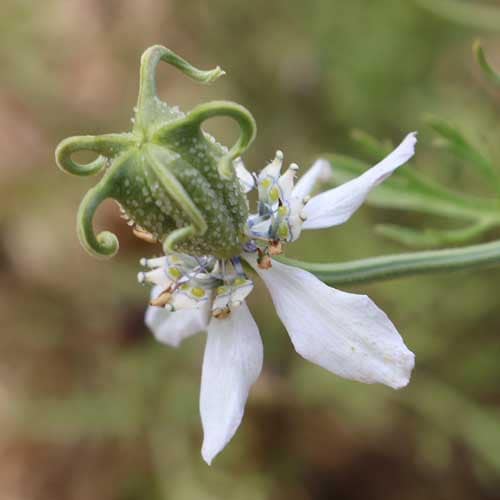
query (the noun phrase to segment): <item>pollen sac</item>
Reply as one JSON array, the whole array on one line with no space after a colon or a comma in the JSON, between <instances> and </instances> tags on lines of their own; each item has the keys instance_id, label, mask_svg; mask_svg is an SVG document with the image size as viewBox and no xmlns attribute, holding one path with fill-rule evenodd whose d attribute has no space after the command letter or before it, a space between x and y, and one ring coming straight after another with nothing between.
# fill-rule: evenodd
<instances>
[{"instance_id":1,"label":"pollen sac","mask_svg":"<svg viewBox=\"0 0 500 500\"><path fill-rule=\"evenodd\" d=\"M105 257L113 256L118 248L118 241L112 233L103 232L95 236L91 222L97 207L105 198L113 198L119 203L126 218L137 234L145 234L146 240L162 242L165 250L189 253L196 256L213 255L219 258L229 258L238 254L245 239L244 228L248 213L246 197L234 171L234 162L247 148L255 137L256 125L250 113L241 105L225 101L213 101L199 105L186 114L160 100L156 92L155 75L158 62L164 61L174 66L193 79L202 83L210 83L225 73L218 67L207 72L197 69L165 47L153 46L144 53L141 60L139 97L132 121L133 127L131 133L72 137L61 142L56 151L57 164L65 171L80 176L92 175L104 171L103 177L84 197L78 213L78 234L83 246L92 254ZM215 116L229 116L240 126L240 136L231 150L223 146L201 128L204 121ZM89 164L79 164L72 159L72 154L83 150L93 151L100 156Z\"/></svg>"}]
</instances>

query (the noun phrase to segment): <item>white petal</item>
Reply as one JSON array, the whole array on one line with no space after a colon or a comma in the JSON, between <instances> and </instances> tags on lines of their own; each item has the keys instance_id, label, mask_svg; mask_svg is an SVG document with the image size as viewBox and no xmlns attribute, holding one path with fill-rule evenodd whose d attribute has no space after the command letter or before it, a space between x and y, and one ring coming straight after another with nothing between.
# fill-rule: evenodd
<instances>
[{"instance_id":1,"label":"white petal","mask_svg":"<svg viewBox=\"0 0 500 500\"><path fill-rule=\"evenodd\" d=\"M331 164L325 159L320 158L314 162L314 163L307 171L304 175L299 178L293 190L293 197L303 199L310 194L318 183L329 181L332 177Z\"/></svg>"},{"instance_id":2,"label":"white petal","mask_svg":"<svg viewBox=\"0 0 500 500\"><path fill-rule=\"evenodd\" d=\"M347 293L329 287L311 274L303 270L274 261L272 267L267 270L259 269L253 256L248 260L265 282L270 292L279 317L285 326L298 353L308 360L342 377L367 383L381 383L394 388L404 387L408 383L414 364L414 354L408 350L396 329L385 313L381 310L366 296Z\"/></svg>"},{"instance_id":3,"label":"white petal","mask_svg":"<svg viewBox=\"0 0 500 500\"><path fill-rule=\"evenodd\" d=\"M304 209L307 219L303 226L304 229L316 229L330 227L344 223L361 205L371 190L392 174L393 171L406 162L414 155L414 148L417 141L416 131L407 135L400 145L382 161L358 177L340 186L319 194L311 199Z\"/></svg>"},{"instance_id":4,"label":"white petal","mask_svg":"<svg viewBox=\"0 0 500 500\"><path fill-rule=\"evenodd\" d=\"M239 180L244 193L250 192L255 186L255 180L253 176L246 168L241 158L237 158L233 163L235 168L236 174Z\"/></svg>"},{"instance_id":5,"label":"white petal","mask_svg":"<svg viewBox=\"0 0 500 500\"><path fill-rule=\"evenodd\" d=\"M263 346L257 326L246 304L242 304L225 319L212 319L209 326L203 364L200 401L200 409L204 434L202 453L204 459L209 465L215 456L224 448L234 435L242 420L244 409L250 388L261 372L263 359Z\"/></svg>"},{"instance_id":6,"label":"white petal","mask_svg":"<svg viewBox=\"0 0 500 500\"><path fill-rule=\"evenodd\" d=\"M188 309L174 312L170 312L161 307L149 306L146 312L145 319L146 324L157 340L170 346L177 347L184 339L201 331L206 330L209 318L209 305L207 302L207 306L201 309ZM151 293L152 298L156 298L163 289L162 287L155 287Z\"/></svg>"}]
</instances>

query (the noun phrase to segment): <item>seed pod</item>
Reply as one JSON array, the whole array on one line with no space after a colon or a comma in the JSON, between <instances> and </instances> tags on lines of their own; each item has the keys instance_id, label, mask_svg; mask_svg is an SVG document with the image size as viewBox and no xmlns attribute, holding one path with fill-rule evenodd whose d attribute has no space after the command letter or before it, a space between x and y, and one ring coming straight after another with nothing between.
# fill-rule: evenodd
<instances>
[{"instance_id":1,"label":"seed pod","mask_svg":"<svg viewBox=\"0 0 500 500\"><path fill-rule=\"evenodd\" d=\"M208 72L197 69L165 47L153 46L144 53L141 60L139 95L131 133L72 137L62 141L56 151L56 160L61 170L84 177L106 170L100 182L86 194L80 206L77 219L78 235L83 246L94 256L112 257L118 251L118 240L114 234L104 231L96 237L91 224L98 205L107 198L114 198L121 206L129 219L163 243L166 251L179 251L197 255L210 254L220 258L228 258L239 253L244 237L244 226L247 216L247 202L234 171L233 161L245 151L255 137L256 125L252 115L241 105L226 101L214 101L199 105L186 114L160 100L157 95L155 80L156 67L160 60L167 62L200 83L210 83L225 73L218 67ZM200 128L204 121L215 116L226 116L234 119L240 127L240 135L235 145L229 150ZM79 164L72 159L72 153L87 150L100 154L95 160L87 164Z\"/></svg>"}]
</instances>

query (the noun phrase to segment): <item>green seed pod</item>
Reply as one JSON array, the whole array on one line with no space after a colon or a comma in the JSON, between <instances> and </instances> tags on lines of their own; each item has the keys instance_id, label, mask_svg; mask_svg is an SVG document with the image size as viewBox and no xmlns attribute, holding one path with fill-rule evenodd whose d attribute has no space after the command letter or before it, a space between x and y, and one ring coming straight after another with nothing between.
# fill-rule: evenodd
<instances>
[{"instance_id":1,"label":"green seed pod","mask_svg":"<svg viewBox=\"0 0 500 500\"><path fill-rule=\"evenodd\" d=\"M72 137L62 141L56 149L56 160L59 167L69 173L81 176L91 175L106 170L100 182L86 194L80 206L77 219L78 234L82 244L91 254L102 257L111 257L118 251L118 241L115 235L105 231L96 236L93 231L92 220L96 209L104 199L113 198L120 204L131 224L136 224L163 244L167 251L179 251L197 255L209 254L222 258L228 258L239 253L244 237L243 229L247 218L247 202L233 169L233 161L245 151L255 137L256 125L252 116L242 105L225 101L214 101L199 105L186 114L160 100L157 95L155 80L156 67L160 60L167 62L200 83L210 83L225 73L218 67L210 71L198 70L164 46L153 46L144 53L141 60L139 96L131 133ZM200 128L204 121L215 116L226 116L234 119L240 127L240 137L229 151ZM79 164L72 159L72 154L83 150L93 151L100 156L89 164Z\"/></svg>"}]
</instances>

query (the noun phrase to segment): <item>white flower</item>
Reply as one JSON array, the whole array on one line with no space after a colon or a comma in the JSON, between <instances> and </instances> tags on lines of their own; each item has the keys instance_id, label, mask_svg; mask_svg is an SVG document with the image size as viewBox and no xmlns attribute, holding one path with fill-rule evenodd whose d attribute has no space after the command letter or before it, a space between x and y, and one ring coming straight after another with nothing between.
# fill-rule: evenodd
<instances>
[{"instance_id":1,"label":"white flower","mask_svg":"<svg viewBox=\"0 0 500 500\"><path fill-rule=\"evenodd\" d=\"M310 198L310 194L317 182L328 179L331 167L326 160L318 160L294 186L294 179L298 166L293 165L280 176L283 154L278 152L275 158L255 180L240 161L237 165L237 172L245 192L255 186L259 189L259 212L249 217L247 232L250 240L239 256L224 262L211 257L195 258L183 255L175 255L141 262L154 270L139 274L140 281L148 281L156 285L152 293L152 303L163 307L149 306L146 315L146 322L158 341L177 347L183 339L205 329L208 333L202 372L200 409L204 435L202 454L208 465L229 442L240 425L249 391L262 370L263 350L259 331L244 300L253 287L242 266L242 258L254 269L267 286L278 315L285 327L297 352L306 359L344 378L367 383L381 383L398 390L408 384L414 364L414 355L407 348L392 322L367 296L343 292L330 287L308 272L272 260L272 256L281 251L281 243L296 241L302 230L325 228L343 223L357 210L371 190L413 156L417 133L411 133L389 156L354 180ZM182 294L182 300L175 298L178 293Z\"/></svg>"}]
</instances>

